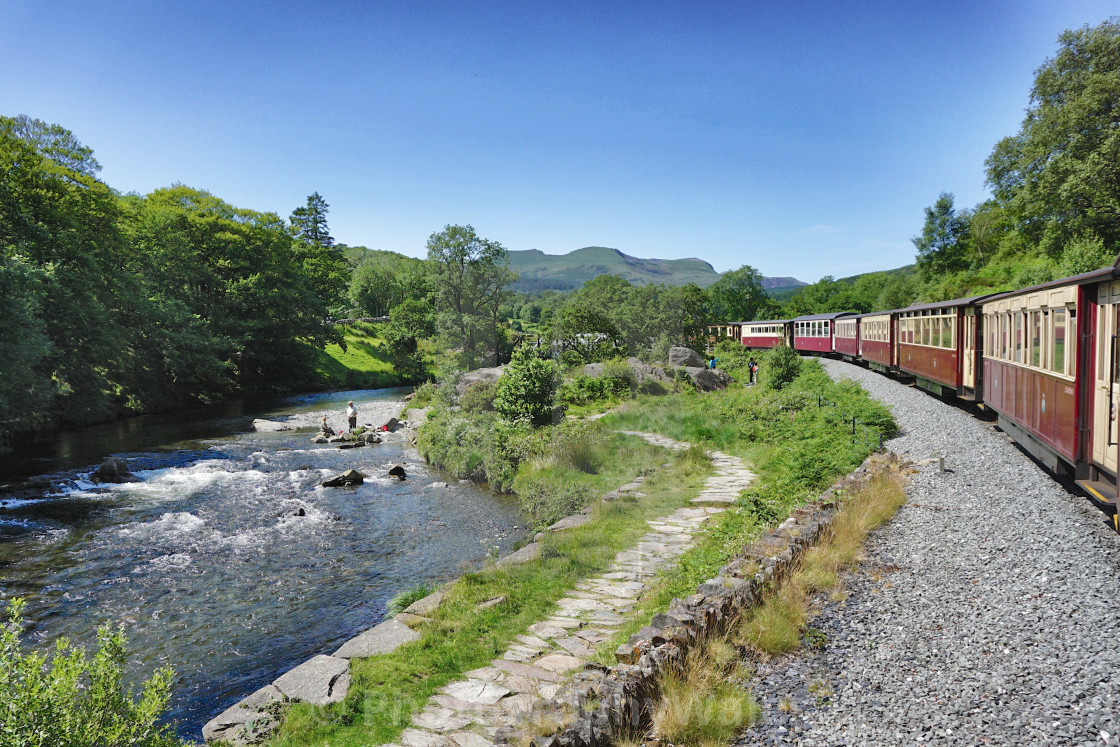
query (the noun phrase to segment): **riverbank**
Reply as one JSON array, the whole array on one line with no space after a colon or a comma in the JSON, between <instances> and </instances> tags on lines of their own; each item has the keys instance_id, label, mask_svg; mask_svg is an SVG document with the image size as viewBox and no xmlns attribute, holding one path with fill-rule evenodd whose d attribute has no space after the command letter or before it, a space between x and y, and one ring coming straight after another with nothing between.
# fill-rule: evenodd
<instances>
[{"instance_id":1,"label":"riverbank","mask_svg":"<svg viewBox=\"0 0 1120 747\"><path fill-rule=\"evenodd\" d=\"M65 407L55 416L30 424L11 434L6 444L0 442L0 490L19 475L14 468L21 461L33 460L36 453L47 450L61 438L69 443L92 431L91 439L104 438L113 430L129 432L144 428L145 419L168 418L175 422L221 418L236 418L245 413L263 410L282 404L292 397L308 393L325 393L408 387L419 382L397 373L392 357L384 351L375 324L361 323L342 327L346 348L332 342L321 349L306 345L308 355L313 361L308 368L309 374L297 380L271 386L267 390L231 392L227 397L202 402L192 401L157 404L139 412L117 412L104 418L75 422L68 420ZM118 448L107 452L104 456L129 449ZM74 448L67 442L62 449L69 451Z\"/></svg>"},{"instance_id":2,"label":"riverbank","mask_svg":"<svg viewBox=\"0 0 1120 747\"><path fill-rule=\"evenodd\" d=\"M100 621L126 626L131 672L146 673L167 662L177 670L170 717L179 723L182 736L198 740L202 724L222 709L317 652L332 651L349 638L384 619L392 598L424 581L437 585L483 563L493 547L506 554L529 532L516 501L458 481L424 463L402 440L348 450L309 442L314 430L265 433L252 429L253 416L341 416L347 400L354 399L363 413L373 412L377 397L399 404L403 390L307 395L290 400L285 408L177 426L153 421L160 440L134 443L121 453L140 481L118 485L88 486L77 481L95 459L73 472L56 473L34 503L0 510L0 595L27 597L28 634L39 648L64 635L88 646ZM353 468L370 476L363 487L337 489L319 487L325 477ZM388 467L402 463L409 479L389 479Z\"/></svg>"},{"instance_id":3,"label":"riverbank","mask_svg":"<svg viewBox=\"0 0 1120 747\"><path fill-rule=\"evenodd\" d=\"M422 637L391 653L352 661L353 684L343 702L323 707L295 704L279 733L269 744L278 747L369 745L397 741L438 691L472 670L484 670L506 655L535 656L540 633L559 600L569 597L597 605L590 579L608 572L618 552L637 545L651 528L649 522L690 504L711 474L712 464L703 451L718 445L727 458L748 457L762 475L758 484L743 492L740 485L730 490L731 507L694 536L696 542L633 600L625 601L613 633L593 642L582 638L593 652L572 641L568 642L599 662L614 652L612 647L664 610L672 598L687 596L769 526L775 526L840 475L857 466L870 448L849 439L850 419L843 422L837 409L817 407L819 395L860 413L862 422L878 422L890 428L890 416L867 399L860 389L833 384L816 363L807 363L802 376L785 391L737 388L725 392L637 398L615 413L596 421L599 428L668 433L674 439L687 432L699 447L680 452L627 497L592 509L591 521L541 541L538 558L512 568L494 566L461 578L417 631ZM597 480L604 475L625 479L618 435L611 448L595 457L604 469L590 468L579 480ZM547 468L534 456L526 474L536 474L571 462L552 454ZM464 424L464 412L453 418L434 418L434 423L484 434L482 429ZM537 438L568 451L561 433L549 435L547 426ZM505 454L512 446L508 441L472 445ZM416 744L450 744L438 734L427 742L419 735ZM610 482L596 490L602 496ZM476 737L490 742L485 732ZM436 440L455 441L450 435Z\"/></svg>"}]
</instances>

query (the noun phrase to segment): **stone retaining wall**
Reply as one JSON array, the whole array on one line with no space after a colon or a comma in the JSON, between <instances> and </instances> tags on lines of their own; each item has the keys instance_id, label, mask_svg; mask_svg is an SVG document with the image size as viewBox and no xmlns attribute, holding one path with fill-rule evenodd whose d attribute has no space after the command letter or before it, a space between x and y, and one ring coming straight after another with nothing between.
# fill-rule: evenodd
<instances>
[{"instance_id":1,"label":"stone retaining wall","mask_svg":"<svg viewBox=\"0 0 1120 747\"><path fill-rule=\"evenodd\" d=\"M764 592L779 583L795 565L802 552L814 545L833 520L843 493L870 480L872 463L880 455L872 455L857 469L751 545L685 599L673 599L667 611L659 615L615 651L619 663L613 667L589 668L575 676L557 696L543 704L539 722L547 715L570 721L560 733L533 739L533 747L601 747L612 743L612 735L632 733L648 725L650 712L659 695L659 675L682 662L690 647L708 634L725 631L748 610L760 604ZM497 744L509 744L518 738L517 732L511 729L497 735Z\"/></svg>"}]
</instances>

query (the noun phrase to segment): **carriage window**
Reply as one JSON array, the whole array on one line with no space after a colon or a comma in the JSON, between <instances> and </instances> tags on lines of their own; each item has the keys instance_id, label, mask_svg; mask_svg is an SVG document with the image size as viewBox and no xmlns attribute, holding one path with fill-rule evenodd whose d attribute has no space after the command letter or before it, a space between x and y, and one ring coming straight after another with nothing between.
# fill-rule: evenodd
<instances>
[{"instance_id":1,"label":"carriage window","mask_svg":"<svg viewBox=\"0 0 1120 747\"><path fill-rule=\"evenodd\" d=\"M1009 343L1010 337L1010 314L1000 314L1000 357L1004 360L1010 360L1010 347Z\"/></svg>"},{"instance_id":2,"label":"carriage window","mask_svg":"<svg viewBox=\"0 0 1120 747\"><path fill-rule=\"evenodd\" d=\"M1041 367L1042 363L1041 311L1032 311L1030 314L1030 365L1034 367Z\"/></svg>"},{"instance_id":3,"label":"carriage window","mask_svg":"<svg viewBox=\"0 0 1120 747\"><path fill-rule=\"evenodd\" d=\"M1014 361L1019 363L1023 362L1023 313L1013 313L1013 339Z\"/></svg>"},{"instance_id":4,"label":"carriage window","mask_svg":"<svg viewBox=\"0 0 1120 747\"><path fill-rule=\"evenodd\" d=\"M920 322L921 326L920 335L920 344L924 345L928 345L930 341L930 319L921 319Z\"/></svg>"},{"instance_id":5,"label":"carriage window","mask_svg":"<svg viewBox=\"0 0 1120 747\"><path fill-rule=\"evenodd\" d=\"M1066 326L1066 309L1057 309L1052 312L1053 322L1053 334L1051 340L1052 359L1051 364L1051 370L1057 373L1065 374L1065 348Z\"/></svg>"}]
</instances>

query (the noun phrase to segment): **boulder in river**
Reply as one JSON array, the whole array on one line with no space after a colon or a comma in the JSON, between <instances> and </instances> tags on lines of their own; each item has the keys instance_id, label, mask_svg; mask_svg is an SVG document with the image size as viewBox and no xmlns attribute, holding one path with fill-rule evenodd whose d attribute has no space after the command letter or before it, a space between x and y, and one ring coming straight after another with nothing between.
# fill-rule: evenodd
<instances>
[{"instance_id":1,"label":"boulder in river","mask_svg":"<svg viewBox=\"0 0 1120 747\"><path fill-rule=\"evenodd\" d=\"M329 441L328 437L321 433L311 438L311 442L315 444L325 444Z\"/></svg>"},{"instance_id":2,"label":"boulder in river","mask_svg":"<svg viewBox=\"0 0 1120 747\"><path fill-rule=\"evenodd\" d=\"M344 472L334 477L325 480L322 484L323 487L341 487L346 486L359 485L363 483L366 476L362 473L352 469Z\"/></svg>"},{"instance_id":3,"label":"boulder in river","mask_svg":"<svg viewBox=\"0 0 1120 747\"><path fill-rule=\"evenodd\" d=\"M388 476L396 477L402 481L406 479L406 473L404 468L402 464L397 464L391 468L388 472Z\"/></svg>"},{"instance_id":4,"label":"boulder in river","mask_svg":"<svg viewBox=\"0 0 1120 747\"><path fill-rule=\"evenodd\" d=\"M125 460L118 457L109 457L90 475L94 482L103 483L120 483L132 481L136 479L129 469Z\"/></svg>"},{"instance_id":5,"label":"boulder in river","mask_svg":"<svg viewBox=\"0 0 1120 747\"><path fill-rule=\"evenodd\" d=\"M368 444L363 440L359 440L354 442L348 442L340 443L338 446L339 449L351 449L360 447L364 447Z\"/></svg>"},{"instance_id":6,"label":"boulder in river","mask_svg":"<svg viewBox=\"0 0 1120 747\"><path fill-rule=\"evenodd\" d=\"M382 443L382 439L375 431L366 431L360 438L361 441L367 444L378 444Z\"/></svg>"}]
</instances>

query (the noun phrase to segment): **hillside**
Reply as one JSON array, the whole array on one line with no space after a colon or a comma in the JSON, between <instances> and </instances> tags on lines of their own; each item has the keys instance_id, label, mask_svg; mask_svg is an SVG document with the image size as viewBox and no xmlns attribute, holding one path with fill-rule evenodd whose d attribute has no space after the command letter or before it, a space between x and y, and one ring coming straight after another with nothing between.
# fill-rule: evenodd
<instances>
[{"instance_id":1,"label":"hillside","mask_svg":"<svg viewBox=\"0 0 1120 747\"><path fill-rule=\"evenodd\" d=\"M708 287L720 276L708 262L695 258L667 260L634 257L615 249L603 247L585 247L563 255L550 255L537 250L510 251L510 268L521 275L513 288L525 292L548 290L573 290L592 278L606 274L620 276L637 285L658 284L677 286L693 283L701 287ZM763 278L764 288L800 287L805 284L793 278Z\"/></svg>"}]
</instances>

